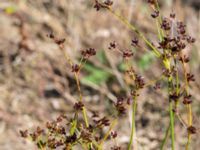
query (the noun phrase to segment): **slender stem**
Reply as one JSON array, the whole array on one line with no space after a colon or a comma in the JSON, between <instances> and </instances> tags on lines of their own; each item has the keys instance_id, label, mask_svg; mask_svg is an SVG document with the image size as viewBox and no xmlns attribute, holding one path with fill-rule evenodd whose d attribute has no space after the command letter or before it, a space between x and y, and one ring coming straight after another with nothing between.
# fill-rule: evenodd
<instances>
[{"instance_id":1,"label":"slender stem","mask_svg":"<svg viewBox=\"0 0 200 150\"><path fill-rule=\"evenodd\" d=\"M103 143L108 137L111 131L117 122L116 118L114 121L113 120L108 131L101 142L100 143L99 145L101 146Z\"/></svg>"},{"instance_id":2,"label":"slender stem","mask_svg":"<svg viewBox=\"0 0 200 150\"><path fill-rule=\"evenodd\" d=\"M171 140L171 146L172 150L175 150L175 143L174 128L174 117L173 106L173 102L170 98L169 96L169 106L170 120L170 126ZM172 87L172 75L170 75L170 77L168 79L168 93L170 96L172 89L171 90Z\"/></svg>"},{"instance_id":3,"label":"slender stem","mask_svg":"<svg viewBox=\"0 0 200 150\"><path fill-rule=\"evenodd\" d=\"M171 129L170 127L171 131L171 142L172 150L175 150L175 143L174 130L174 115L173 108L173 104L171 101L169 105L170 115L170 123Z\"/></svg>"},{"instance_id":4,"label":"slender stem","mask_svg":"<svg viewBox=\"0 0 200 150\"><path fill-rule=\"evenodd\" d=\"M135 120L136 108L137 104L136 100L136 96L134 96L132 108L133 109L132 112L132 124L131 133L130 140L128 146L128 150L131 150L132 145L133 141L134 134L135 130Z\"/></svg>"},{"instance_id":5,"label":"slender stem","mask_svg":"<svg viewBox=\"0 0 200 150\"><path fill-rule=\"evenodd\" d=\"M83 99L81 92L80 83L78 75L78 73L75 73L75 78L78 90L80 103L81 101L82 103ZM87 128L88 126L89 128L89 125L86 112L86 108L84 107L83 106L83 111L82 109L84 120Z\"/></svg>"},{"instance_id":6,"label":"slender stem","mask_svg":"<svg viewBox=\"0 0 200 150\"><path fill-rule=\"evenodd\" d=\"M143 39L143 40L154 52L157 57L160 57L161 55L159 51L157 50L155 46L153 46L153 45L140 31L133 25L129 23L129 21L122 16L118 14L114 11L113 11L111 7L106 7L109 12L110 12L123 23L131 30L136 33L139 37Z\"/></svg>"},{"instance_id":7,"label":"slender stem","mask_svg":"<svg viewBox=\"0 0 200 150\"><path fill-rule=\"evenodd\" d=\"M160 150L163 150L168 138L170 130L170 124L169 124L167 129L165 133L165 135L160 147Z\"/></svg>"},{"instance_id":8,"label":"slender stem","mask_svg":"<svg viewBox=\"0 0 200 150\"><path fill-rule=\"evenodd\" d=\"M184 72L185 86L186 95L188 96L189 94L189 84L187 78L186 64L184 62L183 64ZM192 126L193 119L192 116L192 108L191 104L187 104L188 116L188 127ZM186 146L186 150L189 150L189 146L191 142L191 134L188 130L187 142Z\"/></svg>"}]
</instances>

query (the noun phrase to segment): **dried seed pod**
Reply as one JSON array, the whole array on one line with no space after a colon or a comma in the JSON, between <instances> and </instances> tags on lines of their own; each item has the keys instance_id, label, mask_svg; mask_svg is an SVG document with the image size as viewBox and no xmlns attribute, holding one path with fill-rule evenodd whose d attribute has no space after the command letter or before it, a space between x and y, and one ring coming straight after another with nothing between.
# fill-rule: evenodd
<instances>
[{"instance_id":1,"label":"dried seed pod","mask_svg":"<svg viewBox=\"0 0 200 150\"><path fill-rule=\"evenodd\" d=\"M131 50L126 50L124 51L123 52L123 58L126 59L127 59L133 56L133 52L129 51Z\"/></svg>"},{"instance_id":2,"label":"dried seed pod","mask_svg":"<svg viewBox=\"0 0 200 150\"><path fill-rule=\"evenodd\" d=\"M102 7L102 5L97 1L99 0L95 0L95 2L94 9L95 7L96 11L99 11Z\"/></svg>"},{"instance_id":3,"label":"dried seed pod","mask_svg":"<svg viewBox=\"0 0 200 150\"><path fill-rule=\"evenodd\" d=\"M194 83L195 80L194 75L189 73L187 73L187 80L188 82L193 81Z\"/></svg>"},{"instance_id":4,"label":"dried seed pod","mask_svg":"<svg viewBox=\"0 0 200 150\"><path fill-rule=\"evenodd\" d=\"M156 4L155 0L147 0L147 4L148 3L152 5L155 5Z\"/></svg>"},{"instance_id":5,"label":"dried seed pod","mask_svg":"<svg viewBox=\"0 0 200 150\"><path fill-rule=\"evenodd\" d=\"M115 49L117 47L117 43L114 41L112 42L110 42L110 44L108 48L108 49L112 50L110 49Z\"/></svg>"},{"instance_id":6,"label":"dried seed pod","mask_svg":"<svg viewBox=\"0 0 200 150\"><path fill-rule=\"evenodd\" d=\"M111 136L114 140L117 136L117 132L115 131L111 131L110 137Z\"/></svg>"},{"instance_id":7,"label":"dried seed pod","mask_svg":"<svg viewBox=\"0 0 200 150\"><path fill-rule=\"evenodd\" d=\"M174 19L176 16L177 15L173 12L171 13L170 14L170 18Z\"/></svg>"},{"instance_id":8,"label":"dried seed pod","mask_svg":"<svg viewBox=\"0 0 200 150\"><path fill-rule=\"evenodd\" d=\"M152 18L157 18L159 15L159 11L156 10L151 14Z\"/></svg>"},{"instance_id":9,"label":"dried seed pod","mask_svg":"<svg viewBox=\"0 0 200 150\"><path fill-rule=\"evenodd\" d=\"M81 51L81 53L84 58L88 58L92 56L96 55L96 50L93 48L88 48L88 49Z\"/></svg>"},{"instance_id":10,"label":"dried seed pod","mask_svg":"<svg viewBox=\"0 0 200 150\"><path fill-rule=\"evenodd\" d=\"M60 38L62 39L54 39L55 43L59 45L60 45L64 44L65 40L65 38Z\"/></svg>"},{"instance_id":11,"label":"dried seed pod","mask_svg":"<svg viewBox=\"0 0 200 150\"><path fill-rule=\"evenodd\" d=\"M166 31L171 29L171 23L169 19L168 18L164 18L162 21L161 26L162 29L166 30Z\"/></svg>"},{"instance_id":12,"label":"dried seed pod","mask_svg":"<svg viewBox=\"0 0 200 150\"><path fill-rule=\"evenodd\" d=\"M113 1L109 0L105 0L107 1L104 1L104 4L108 6L112 6L113 5Z\"/></svg>"},{"instance_id":13,"label":"dried seed pod","mask_svg":"<svg viewBox=\"0 0 200 150\"><path fill-rule=\"evenodd\" d=\"M28 137L28 130L23 130L25 131L21 130L19 131L21 136L21 137L26 138Z\"/></svg>"},{"instance_id":14,"label":"dried seed pod","mask_svg":"<svg viewBox=\"0 0 200 150\"><path fill-rule=\"evenodd\" d=\"M188 132L190 132L192 134L196 134L197 132L197 131L196 127L192 126L191 126L187 128Z\"/></svg>"},{"instance_id":15,"label":"dried seed pod","mask_svg":"<svg viewBox=\"0 0 200 150\"><path fill-rule=\"evenodd\" d=\"M79 72L80 69L79 65L75 64L72 66L72 72Z\"/></svg>"},{"instance_id":16,"label":"dried seed pod","mask_svg":"<svg viewBox=\"0 0 200 150\"><path fill-rule=\"evenodd\" d=\"M117 99L117 103L116 101L115 106L120 116L121 115L122 115L126 113L126 109L124 103L124 101L125 99L121 97L118 97Z\"/></svg>"},{"instance_id":17,"label":"dried seed pod","mask_svg":"<svg viewBox=\"0 0 200 150\"><path fill-rule=\"evenodd\" d=\"M139 41L136 37L132 39L132 41L131 45L134 46L138 46L139 42Z\"/></svg>"},{"instance_id":18,"label":"dried seed pod","mask_svg":"<svg viewBox=\"0 0 200 150\"><path fill-rule=\"evenodd\" d=\"M179 59L179 61L181 61L183 63L188 63L190 60L188 56L184 55L185 56L181 56Z\"/></svg>"},{"instance_id":19,"label":"dried seed pod","mask_svg":"<svg viewBox=\"0 0 200 150\"><path fill-rule=\"evenodd\" d=\"M79 102L75 103L74 107L75 111L82 111L83 110L84 104L82 102Z\"/></svg>"},{"instance_id":20,"label":"dried seed pod","mask_svg":"<svg viewBox=\"0 0 200 150\"><path fill-rule=\"evenodd\" d=\"M183 100L183 104L188 105L186 104L191 104L192 102L191 96L192 97L191 95L185 95Z\"/></svg>"},{"instance_id":21,"label":"dried seed pod","mask_svg":"<svg viewBox=\"0 0 200 150\"><path fill-rule=\"evenodd\" d=\"M190 43L195 43L196 39L190 36L187 36L187 42Z\"/></svg>"}]
</instances>

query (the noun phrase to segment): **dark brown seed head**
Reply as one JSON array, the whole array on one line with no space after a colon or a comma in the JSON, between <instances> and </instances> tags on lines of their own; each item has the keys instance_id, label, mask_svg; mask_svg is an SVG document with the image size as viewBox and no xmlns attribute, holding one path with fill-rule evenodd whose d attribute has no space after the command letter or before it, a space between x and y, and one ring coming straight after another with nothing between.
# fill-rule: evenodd
<instances>
[{"instance_id":1,"label":"dark brown seed head","mask_svg":"<svg viewBox=\"0 0 200 150\"><path fill-rule=\"evenodd\" d=\"M109 0L105 0L107 1L104 1L104 4L108 6L109 6L113 5L113 1Z\"/></svg>"},{"instance_id":2,"label":"dark brown seed head","mask_svg":"<svg viewBox=\"0 0 200 150\"><path fill-rule=\"evenodd\" d=\"M65 40L65 38L60 38L62 39L54 39L55 43L59 45L60 45L64 44Z\"/></svg>"},{"instance_id":3,"label":"dark brown seed head","mask_svg":"<svg viewBox=\"0 0 200 150\"><path fill-rule=\"evenodd\" d=\"M193 81L194 83L195 80L194 75L189 73L187 73L187 80L188 82Z\"/></svg>"},{"instance_id":4,"label":"dark brown seed head","mask_svg":"<svg viewBox=\"0 0 200 150\"><path fill-rule=\"evenodd\" d=\"M135 83L137 88L142 89L143 88L145 84L144 79L143 77L139 75L135 75Z\"/></svg>"},{"instance_id":5,"label":"dark brown seed head","mask_svg":"<svg viewBox=\"0 0 200 150\"><path fill-rule=\"evenodd\" d=\"M196 134L197 133L197 129L193 126L191 126L187 128L188 132L190 132L192 134Z\"/></svg>"},{"instance_id":6,"label":"dark brown seed head","mask_svg":"<svg viewBox=\"0 0 200 150\"><path fill-rule=\"evenodd\" d=\"M81 53L84 58L90 58L88 57L92 56L96 55L96 50L93 48L89 48L87 49L82 51Z\"/></svg>"},{"instance_id":7,"label":"dark brown seed head","mask_svg":"<svg viewBox=\"0 0 200 150\"><path fill-rule=\"evenodd\" d=\"M95 0L95 2L94 9L95 7L96 11L99 11L102 7L102 5L97 1L99 0Z\"/></svg>"},{"instance_id":8,"label":"dark brown seed head","mask_svg":"<svg viewBox=\"0 0 200 150\"><path fill-rule=\"evenodd\" d=\"M117 132L115 131L111 131L111 136L114 140L117 136Z\"/></svg>"},{"instance_id":9,"label":"dark brown seed head","mask_svg":"<svg viewBox=\"0 0 200 150\"><path fill-rule=\"evenodd\" d=\"M184 55L185 56L181 56L179 59L179 61L181 61L183 63L188 63L190 60L188 56Z\"/></svg>"},{"instance_id":10,"label":"dark brown seed head","mask_svg":"<svg viewBox=\"0 0 200 150\"><path fill-rule=\"evenodd\" d=\"M195 43L196 39L190 36L187 36L187 42L190 43Z\"/></svg>"},{"instance_id":11,"label":"dark brown seed head","mask_svg":"<svg viewBox=\"0 0 200 150\"><path fill-rule=\"evenodd\" d=\"M84 106L85 105L81 102L77 102L76 104L75 102L74 109L77 111L82 111Z\"/></svg>"},{"instance_id":12,"label":"dark brown seed head","mask_svg":"<svg viewBox=\"0 0 200 150\"><path fill-rule=\"evenodd\" d=\"M79 65L75 64L72 66L72 72L79 72L80 69Z\"/></svg>"},{"instance_id":13,"label":"dark brown seed head","mask_svg":"<svg viewBox=\"0 0 200 150\"><path fill-rule=\"evenodd\" d=\"M180 35L184 35L186 32L186 25L182 22L177 22L177 31Z\"/></svg>"},{"instance_id":14,"label":"dark brown seed head","mask_svg":"<svg viewBox=\"0 0 200 150\"><path fill-rule=\"evenodd\" d=\"M151 14L152 18L157 18L159 15L159 11L156 10Z\"/></svg>"},{"instance_id":15,"label":"dark brown seed head","mask_svg":"<svg viewBox=\"0 0 200 150\"><path fill-rule=\"evenodd\" d=\"M23 130L25 131L21 130L19 131L21 136L21 137L26 138L28 137L28 130Z\"/></svg>"},{"instance_id":16,"label":"dark brown seed head","mask_svg":"<svg viewBox=\"0 0 200 150\"><path fill-rule=\"evenodd\" d=\"M117 45L118 44L114 41L112 42L111 42L108 48L108 49L112 50L110 49L115 49Z\"/></svg>"},{"instance_id":17,"label":"dark brown seed head","mask_svg":"<svg viewBox=\"0 0 200 150\"><path fill-rule=\"evenodd\" d=\"M156 4L155 0L147 0L148 3L152 5L155 5Z\"/></svg>"},{"instance_id":18,"label":"dark brown seed head","mask_svg":"<svg viewBox=\"0 0 200 150\"><path fill-rule=\"evenodd\" d=\"M55 36L52 31L48 36L49 38L54 39L55 37Z\"/></svg>"},{"instance_id":19,"label":"dark brown seed head","mask_svg":"<svg viewBox=\"0 0 200 150\"><path fill-rule=\"evenodd\" d=\"M171 23L169 19L165 18L162 20L161 28L165 30L166 30L166 31L171 29Z\"/></svg>"},{"instance_id":20,"label":"dark brown seed head","mask_svg":"<svg viewBox=\"0 0 200 150\"><path fill-rule=\"evenodd\" d=\"M131 45L134 46L138 46L139 41L138 40L136 37L132 39L132 41Z\"/></svg>"},{"instance_id":21,"label":"dark brown seed head","mask_svg":"<svg viewBox=\"0 0 200 150\"><path fill-rule=\"evenodd\" d=\"M186 95L185 97L184 95L183 104L185 105L193 103L192 102L191 96L192 97L191 95Z\"/></svg>"},{"instance_id":22,"label":"dark brown seed head","mask_svg":"<svg viewBox=\"0 0 200 150\"><path fill-rule=\"evenodd\" d=\"M126 50L124 51L123 52L123 58L126 59L127 59L133 56L133 52L129 51L131 50Z\"/></svg>"},{"instance_id":23,"label":"dark brown seed head","mask_svg":"<svg viewBox=\"0 0 200 150\"><path fill-rule=\"evenodd\" d=\"M170 14L170 18L174 19L176 16L177 15L173 12L171 13Z\"/></svg>"}]
</instances>

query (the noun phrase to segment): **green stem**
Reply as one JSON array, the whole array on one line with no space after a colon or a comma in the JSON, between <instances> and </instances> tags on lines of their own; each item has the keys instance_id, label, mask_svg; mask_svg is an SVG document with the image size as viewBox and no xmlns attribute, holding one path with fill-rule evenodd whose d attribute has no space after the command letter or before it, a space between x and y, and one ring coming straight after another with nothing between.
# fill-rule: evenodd
<instances>
[{"instance_id":1,"label":"green stem","mask_svg":"<svg viewBox=\"0 0 200 150\"><path fill-rule=\"evenodd\" d=\"M154 52L157 57L160 57L161 55L159 51L157 50L155 46L153 46L153 45L140 31L133 25L129 23L129 21L122 16L118 14L114 11L113 12L112 8L108 7L106 8L117 18L123 23L131 30L137 34L141 39L142 37L142 39Z\"/></svg>"},{"instance_id":2,"label":"green stem","mask_svg":"<svg viewBox=\"0 0 200 150\"><path fill-rule=\"evenodd\" d=\"M163 150L168 138L170 129L170 123L165 133L164 139L162 141L160 148L160 150Z\"/></svg>"},{"instance_id":3,"label":"green stem","mask_svg":"<svg viewBox=\"0 0 200 150\"><path fill-rule=\"evenodd\" d=\"M171 142L172 150L175 150L175 143L174 130L174 118L173 105L171 101L169 105L170 113L170 122L171 136Z\"/></svg>"},{"instance_id":4,"label":"green stem","mask_svg":"<svg viewBox=\"0 0 200 150\"><path fill-rule=\"evenodd\" d=\"M134 96L132 108L133 108L132 113L132 122L131 133L130 140L128 146L128 150L131 150L133 140L135 129L135 121L136 107L137 105L136 100L136 96Z\"/></svg>"},{"instance_id":5,"label":"green stem","mask_svg":"<svg viewBox=\"0 0 200 150\"><path fill-rule=\"evenodd\" d=\"M171 140L171 146L172 150L175 150L175 143L174 128L174 117L173 106L173 102L169 97L169 106L170 120L170 126ZM172 84L172 77L171 75L168 79L168 89L169 95L170 95L172 88L171 90Z\"/></svg>"}]
</instances>

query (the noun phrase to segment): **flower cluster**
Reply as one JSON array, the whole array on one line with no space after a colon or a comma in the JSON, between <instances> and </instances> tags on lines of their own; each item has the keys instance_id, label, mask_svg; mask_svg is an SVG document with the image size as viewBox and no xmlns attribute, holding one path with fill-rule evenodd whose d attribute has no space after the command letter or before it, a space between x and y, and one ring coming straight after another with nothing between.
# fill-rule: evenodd
<instances>
[{"instance_id":1,"label":"flower cluster","mask_svg":"<svg viewBox=\"0 0 200 150\"><path fill-rule=\"evenodd\" d=\"M85 50L80 51L82 52L81 53L84 58L88 58L92 56L96 55L96 50L93 48L89 48Z\"/></svg>"}]
</instances>

